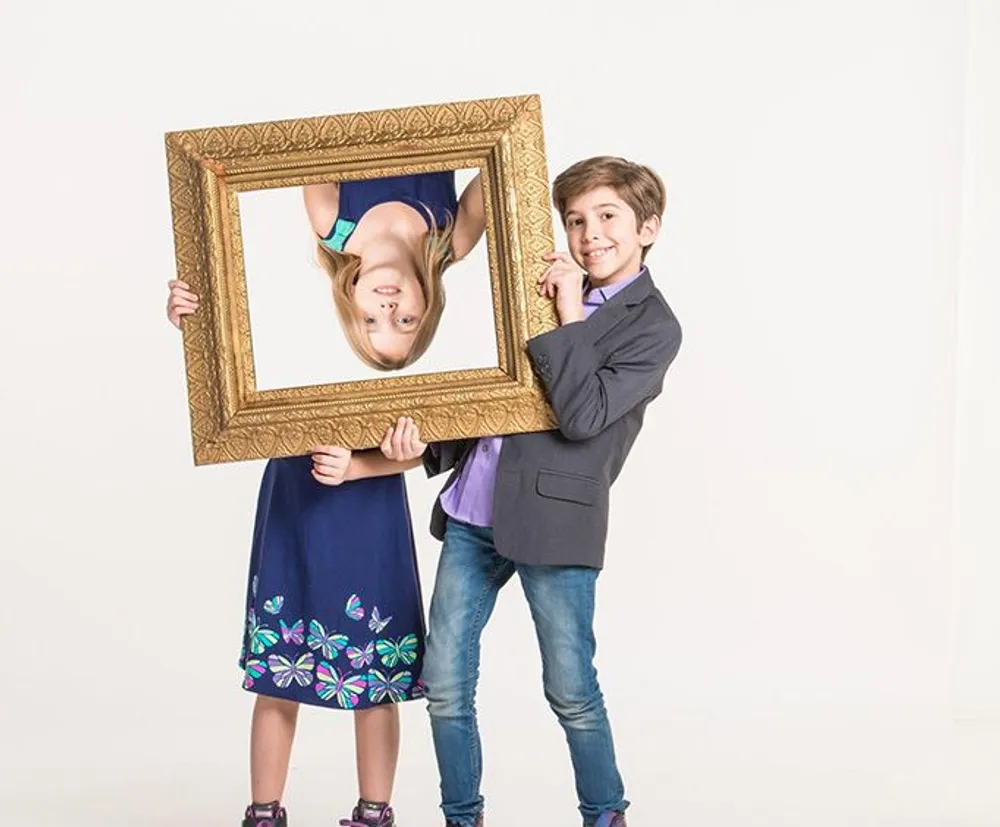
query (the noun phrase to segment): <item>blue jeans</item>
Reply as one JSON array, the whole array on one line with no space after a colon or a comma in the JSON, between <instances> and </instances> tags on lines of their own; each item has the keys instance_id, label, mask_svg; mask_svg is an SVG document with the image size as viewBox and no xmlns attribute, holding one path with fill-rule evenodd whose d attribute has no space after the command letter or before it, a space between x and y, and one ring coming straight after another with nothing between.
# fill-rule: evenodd
<instances>
[{"instance_id":1,"label":"blue jeans","mask_svg":"<svg viewBox=\"0 0 1000 827\"><path fill-rule=\"evenodd\" d=\"M565 732L574 771L580 811L588 824L606 810L626 810L623 784L616 765L612 735L593 662L596 647L593 623L597 570L581 567L520 565L503 558L495 551L492 529L477 527L449 519L439 562L431 606L423 674L441 783L442 809L447 819L465 827L472 827L484 804L480 791L482 768L481 743L476 719L475 696L479 672L481 634L492 613L499 591L517 571L532 614L542 658L544 694Z\"/></svg>"}]
</instances>

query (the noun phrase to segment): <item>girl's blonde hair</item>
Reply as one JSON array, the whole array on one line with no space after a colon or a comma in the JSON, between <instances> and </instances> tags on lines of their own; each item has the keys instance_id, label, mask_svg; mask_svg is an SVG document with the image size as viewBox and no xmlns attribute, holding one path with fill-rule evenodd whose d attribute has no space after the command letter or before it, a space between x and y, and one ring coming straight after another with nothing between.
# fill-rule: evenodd
<instances>
[{"instance_id":1,"label":"girl's blonde hair","mask_svg":"<svg viewBox=\"0 0 1000 827\"><path fill-rule=\"evenodd\" d=\"M449 215L444 227L438 228L431 214L431 226L426 235L421 253L417 259L417 275L425 300L426 308L415 334L412 346L407 354L398 360L388 358L380 354L373 348L362 316L357 313L353 293L362 262L359 256L350 253L333 251L321 242L317 244L318 262L331 279L335 306L344 331L352 350L367 365L378 370L398 370L415 362L426 350L435 335L445 304L443 274L455 260L453 247L454 219Z\"/></svg>"}]
</instances>

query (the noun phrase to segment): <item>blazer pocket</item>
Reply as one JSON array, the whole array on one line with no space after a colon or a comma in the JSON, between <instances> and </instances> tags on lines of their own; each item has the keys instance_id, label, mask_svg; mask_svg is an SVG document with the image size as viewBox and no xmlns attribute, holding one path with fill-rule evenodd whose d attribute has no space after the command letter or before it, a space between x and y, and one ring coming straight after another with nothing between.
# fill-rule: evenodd
<instances>
[{"instance_id":1,"label":"blazer pocket","mask_svg":"<svg viewBox=\"0 0 1000 827\"><path fill-rule=\"evenodd\" d=\"M537 475L536 484L537 493L544 497L591 506L597 501L600 493L600 486L597 480L586 476L546 470L540 470Z\"/></svg>"}]
</instances>

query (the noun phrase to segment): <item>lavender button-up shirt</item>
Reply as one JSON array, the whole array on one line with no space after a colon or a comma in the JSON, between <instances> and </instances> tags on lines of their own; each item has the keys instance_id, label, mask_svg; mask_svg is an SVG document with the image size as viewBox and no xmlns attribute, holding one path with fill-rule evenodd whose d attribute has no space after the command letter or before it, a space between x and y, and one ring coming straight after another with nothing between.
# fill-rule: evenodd
<instances>
[{"instance_id":1,"label":"lavender button-up shirt","mask_svg":"<svg viewBox=\"0 0 1000 827\"><path fill-rule=\"evenodd\" d=\"M478 440L460 475L441 496L441 505L446 514L456 520L481 527L492 527L493 501L496 476L503 437L486 437ZM585 295L583 305L585 318L588 318L613 296L622 290L645 272L644 266L635 276L607 287L589 289Z\"/></svg>"}]
</instances>

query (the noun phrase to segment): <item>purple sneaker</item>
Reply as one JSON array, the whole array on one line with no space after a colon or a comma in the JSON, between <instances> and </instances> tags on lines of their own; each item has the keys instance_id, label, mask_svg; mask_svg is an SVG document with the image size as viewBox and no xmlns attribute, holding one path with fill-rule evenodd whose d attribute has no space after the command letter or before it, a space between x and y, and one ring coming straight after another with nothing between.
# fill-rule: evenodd
<instances>
[{"instance_id":1,"label":"purple sneaker","mask_svg":"<svg viewBox=\"0 0 1000 827\"><path fill-rule=\"evenodd\" d=\"M281 807L279 802L275 801L267 804L258 804L254 803L247 807L241 827L287 827L287 817L285 808Z\"/></svg>"},{"instance_id":2,"label":"purple sneaker","mask_svg":"<svg viewBox=\"0 0 1000 827\"><path fill-rule=\"evenodd\" d=\"M592 827L627 827L624 813L617 811L612 810L601 813L593 823Z\"/></svg>"},{"instance_id":3,"label":"purple sneaker","mask_svg":"<svg viewBox=\"0 0 1000 827\"><path fill-rule=\"evenodd\" d=\"M338 823L343 827L395 827L394 813L391 807L386 804L375 804L359 800L357 806L353 809L351 818L342 820Z\"/></svg>"}]
</instances>

